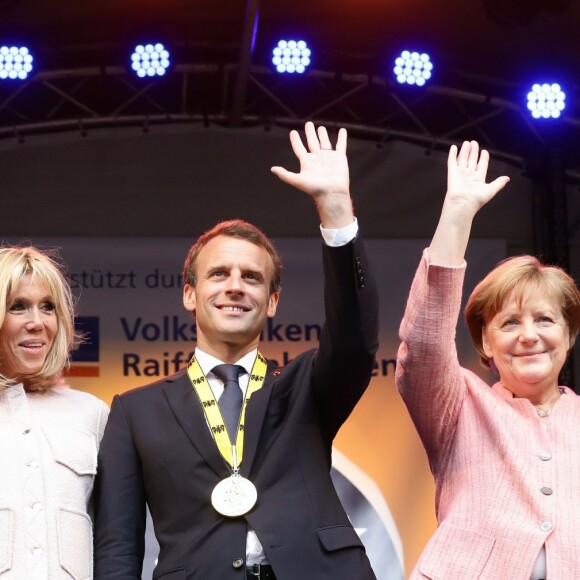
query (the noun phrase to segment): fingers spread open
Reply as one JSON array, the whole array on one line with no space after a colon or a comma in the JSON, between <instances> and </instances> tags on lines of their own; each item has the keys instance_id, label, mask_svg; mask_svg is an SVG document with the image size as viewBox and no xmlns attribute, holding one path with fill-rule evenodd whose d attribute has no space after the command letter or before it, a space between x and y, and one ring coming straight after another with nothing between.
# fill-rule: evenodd
<instances>
[{"instance_id":1,"label":"fingers spread open","mask_svg":"<svg viewBox=\"0 0 580 580\"><path fill-rule=\"evenodd\" d=\"M467 161L467 165L475 170L477 166L479 155L479 144L475 141L470 141L469 156Z\"/></svg>"},{"instance_id":2,"label":"fingers spread open","mask_svg":"<svg viewBox=\"0 0 580 580\"><path fill-rule=\"evenodd\" d=\"M470 142L465 141L462 145L457 158L457 162L458 166L467 167L468 163L471 146Z\"/></svg>"},{"instance_id":3,"label":"fingers spread open","mask_svg":"<svg viewBox=\"0 0 580 580\"><path fill-rule=\"evenodd\" d=\"M321 146L319 140L314 124L311 122L307 122L305 126L305 132L308 148L310 152L315 152L319 150Z\"/></svg>"},{"instance_id":4,"label":"fingers spread open","mask_svg":"<svg viewBox=\"0 0 580 580\"><path fill-rule=\"evenodd\" d=\"M347 133L346 129L342 128L339 131L336 146L336 150L341 152L342 153L346 153L347 147Z\"/></svg>"},{"instance_id":5,"label":"fingers spread open","mask_svg":"<svg viewBox=\"0 0 580 580\"><path fill-rule=\"evenodd\" d=\"M290 134L290 140L293 151L298 158L302 157L304 155L308 153L304 145L298 132L294 130Z\"/></svg>"},{"instance_id":6,"label":"fingers spread open","mask_svg":"<svg viewBox=\"0 0 580 580\"><path fill-rule=\"evenodd\" d=\"M320 147L323 150L332 150L333 148L328 135L326 128L323 126L319 126L317 130Z\"/></svg>"},{"instance_id":7,"label":"fingers spread open","mask_svg":"<svg viewBox=\"0 0 580 580\"><path fill-rule=\"evenodd\" d=\"M457 164L458 150L457 146L453 144L450 148L448 158L448 166L453 166Z\"/></svg>"},{"instance_id":8,"label":"fingers spread open","mask_svg":"<svg viewBox=\"0 0 580 580\"><path fill-rule=\"evenodd\" d=\"M487 150L483 149L480 154L478 163L477 168L477 172L482 178L484 181L486 176L488 168L489 162L489 154Z\"/></svg>"}]
</instances>

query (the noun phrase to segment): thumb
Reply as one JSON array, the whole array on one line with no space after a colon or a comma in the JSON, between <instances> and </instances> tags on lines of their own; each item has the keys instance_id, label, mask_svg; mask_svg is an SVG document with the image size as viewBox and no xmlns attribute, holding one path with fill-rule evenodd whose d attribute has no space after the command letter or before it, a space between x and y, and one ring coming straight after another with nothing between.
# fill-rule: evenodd
<instances>
[{"instance_id":1,"label":"thumb","mask_svg":"<svg viewBox=\"0 0 580 580\"><path fill-rule=\"evenodd\" d=\"M296 174L289 171L281 167L277 166L273 166L270 171L277 176L280 180L291 185L295 185L296 178Z\"/></svg>"},{"instance_id":2,"label":"thumb","mask_svg":"<svg viewBox=\"0 0 580 580\"><path fill-rule=\"evenodd\" d=\"M506 176L501 176L496 179L492 182L490 183L490 187L491 187L494 194L494 195L498 193L499 191L505 187L510 180L510 178Z\"/></svg>"}]
</instances>

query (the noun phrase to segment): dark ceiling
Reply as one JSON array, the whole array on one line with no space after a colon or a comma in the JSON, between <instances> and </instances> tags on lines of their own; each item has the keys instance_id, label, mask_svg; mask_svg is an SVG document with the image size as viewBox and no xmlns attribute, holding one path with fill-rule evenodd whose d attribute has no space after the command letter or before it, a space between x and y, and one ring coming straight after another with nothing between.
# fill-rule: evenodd
<instances>
[{"instance_id":1,"label":"dark ceiling","mask_svg":"<svg viewBox=\"0 0 580 580\"><path fill-rule=\"evenodd\" d=\"M455 71L485 76L510 83L522 79L535 70L547 70L576 75L580 64L577 35L580 25L580 10L577 2L566 0L441 0L437 2L425 0L287 0L250 0L247 4L257 7L260 15L256 51L267 50L270 40L284 34L300 34L309 39L322 56L316 61L321 68L338 67L348 72L380 72L388 54L409 45L433 52L442 63L441 72ZM54 68L65 63L77 63L91 50L111 60L102 64L123 63L123 54L105 53L106 47L130 43L148 33L163 37L167 42L190 48L192 58L196 51L212 48L229 55L239 47L247 6L243 0L102 0L96 2L81 2L74 0L2 0L0 4L0 36L4 39L25 40L45 51L47 61L43 65Z\"/></svg>"},{"instance_id":2,"label":"dark ceiling","mask_svg":"<svg viewBox=\"0 0 580 580\"><path fill-rule=\"evenodd\" d=\"M176 121L178 113L228 121L234 125L254 120L292 123L311 118L353 125L383 139L398 136L442 143L471 135L508 156L525 156L537 143L554 138L549 130L534 128L522 114L521 104L529 84L537 74L550 81L559 81L567 88L568 122L557 138L569 154L580 135L578 99L580 9L577 2L566 0L340 0L100 0L91 3L72 0L0 0L0 43L27 43L36 51L36 72L69 71L67 76L39 77L42 87L19 90L12 84L0 86L0 135L58 127L58 122L75 119L82 123L124 121L141 116L157 122L162 117ZM127 75L120 95L103 78L115 74L117 86L131 46L146 39L161 40L173 49L175 70L198 75L190 65L203 63L216 72L215 79L194 83L182 76L180 80L166 80L145 90ZM275 40L296 35L307 39L315 54L311 68L320 72L306 81L282 80L272 74L268 61ZM400 50L408 47L429 52L436 65L431 90L415 93L400 91L385 73ZM82 67L99 67L99 81L79 77ZM249 31L257 23L254 51L249 51ZM235 119L236 100L241 112ZM228 65L237 70L229 75Z\"/></svg>"}]
</instances>

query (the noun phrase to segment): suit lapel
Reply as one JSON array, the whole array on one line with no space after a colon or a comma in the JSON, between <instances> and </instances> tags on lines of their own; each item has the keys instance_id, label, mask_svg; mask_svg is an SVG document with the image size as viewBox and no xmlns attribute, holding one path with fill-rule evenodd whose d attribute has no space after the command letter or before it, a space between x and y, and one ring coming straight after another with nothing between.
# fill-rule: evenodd
<instances>
[{"instance_id":1,"label":"suit lapel","mask_svg":"<svg viewBox=\"0 0 580 580\"><path fill-rule=\"evenodd\" d=\"M261 389L254 393L248 403L245 420L244 443L243 461L239 471L243 476L247 477L251 470L257 452L258 444L269 402L275 377L271 372L278 367L269 361L268 366L267 373L264 384Z\"/></svg>"},{"instance_id":2,"label":"suit lapel","mask_svg":"<svg viewBox=\"0 0 580 580\"><path fill-rule=\"evenodd\" d=\"M168 380L163 387L164 394L178 422L186 434L191 443L208 464L220 478L226 477L229 471L211 435L200 403L186 373L172 380Z\"/></svg>"}]
</instances>

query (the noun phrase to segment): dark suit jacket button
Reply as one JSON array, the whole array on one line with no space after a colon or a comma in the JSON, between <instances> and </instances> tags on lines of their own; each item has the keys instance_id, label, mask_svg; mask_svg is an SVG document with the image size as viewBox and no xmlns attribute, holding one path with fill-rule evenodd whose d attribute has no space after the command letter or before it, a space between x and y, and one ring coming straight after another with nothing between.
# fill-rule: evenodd
<instances>
[{"instance_id":1,"label":"dark suit jacket button","mask_svg":"<svg viewBox=\"0 0 580 580\"><path fill-rule=\"evenodd\" d=\"M241 558L236 558L232 563L233 567L237 569L242 567L244 563L244 560Z\"/></svg>"}]
</instances>

